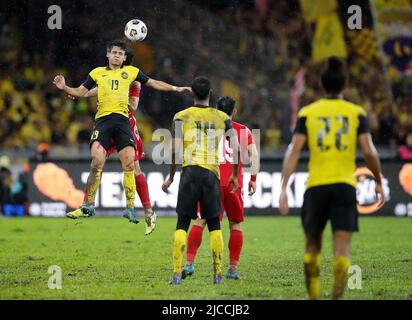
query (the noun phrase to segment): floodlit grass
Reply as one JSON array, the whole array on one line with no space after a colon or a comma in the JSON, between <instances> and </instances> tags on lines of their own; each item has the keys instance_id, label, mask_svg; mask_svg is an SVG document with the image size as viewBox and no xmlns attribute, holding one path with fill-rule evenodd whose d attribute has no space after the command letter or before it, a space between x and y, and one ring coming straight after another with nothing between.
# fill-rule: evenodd
<instances>
[{"instance_id":1,"label":"floodlit grass","mask_svg":"<svg viewBox=\"0 0 412 320\"><path fill-rule=\"evenodd\" d=\"M295 217L247 217L244 227L244 246L239 265L240 280L224 280L223 285L212 285L212 267L208 232L204 233L203 243L197 257L195 274L177 287L168 285L172 272L172 259L171 248L176 219L159 217L156 231L150 236L144 236L144 224L132 225L122 218L102 218L94 217L76 221L59 218L40 218L0 219L0 299L306 299L306 294L303 279L303 236L299 219ZM352 245L352 264L360 265L362 272L362 290L346 290L345 299L412 299L412 219L391 217L365 217L360 220L361 233L355 234ZM325 233L321 270L322 298L328 298L331 284L332 253L331 244L331 233L329 227ZM62 290L52 290L48 288L48 269L52 264L62 268ZM224 262L224 272L228 264L228 225L224 220L223 227L225 245Z\"/></svg>"}]
</instances>

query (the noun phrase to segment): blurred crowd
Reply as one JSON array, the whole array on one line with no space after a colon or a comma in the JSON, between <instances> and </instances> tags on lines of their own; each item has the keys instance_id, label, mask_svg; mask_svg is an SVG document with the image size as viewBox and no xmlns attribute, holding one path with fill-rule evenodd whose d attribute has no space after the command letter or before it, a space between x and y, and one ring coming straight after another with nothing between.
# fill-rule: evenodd
<instances>
[{"instance_id":1,"label":"blurred crowd","mask_svg":"<svg viewBox=\"0 0 412 320\"><path fill-rule=\"evenodd\" d=\"M11 165L11 159L7 156L0 156L0 213L7 217L16 216L23 216L27 214L28 202L28 181L27 177L28 171L28 166L24 167L22 172L18 173L14 178L12 171Z\"/></svg>"},{"instance_id":2,"label":"blurred crowd","mask_svg":"<svg viewBox=\"0 0 412 320\"><path fill-rule=\"evenodd\" d=\"M303 20L297 0L285 1L220 1L173 1L139 2L138 9L132 0L80 1L73 2L62 0L63 30L48 30L44 23L35 23L44 20L44 10L29 2L22 8L12 3L11 14L2 16L0 24L0 146L7 149L35 148L42 141L86 151L93 126L96 98L72 100L50 84L55 74L63 73L69 86L79 86L92 68L105 64L105 42L122 37L125 22L138 16L148 27L148 38L142 43L130 44L135 56L134 64L140 67L149 76L178 85L187 85L196 75L205 75L212 79L214 100L220 95L232 95L237 102L237 120L261 132L260 142L262 147L274 150L283 146L290 140L290 92L296 72L303 69L305 76L305 88L299 103L303 105L322 97L317 78L320 66L311 62L311 39L314 28ZM350 86L346 93L347 98L364 106L368 114L371 129L377 144L395 146L405 144L408 132L412 132L412 97L399 97L392 103L380 59L365 60L349 47ZM151 144L151 133L158 127L169 128L174 114L191 104L190 96L173 93L160 93L143 87L137 118L144 145Z\"/></svg>"}]
</instances>

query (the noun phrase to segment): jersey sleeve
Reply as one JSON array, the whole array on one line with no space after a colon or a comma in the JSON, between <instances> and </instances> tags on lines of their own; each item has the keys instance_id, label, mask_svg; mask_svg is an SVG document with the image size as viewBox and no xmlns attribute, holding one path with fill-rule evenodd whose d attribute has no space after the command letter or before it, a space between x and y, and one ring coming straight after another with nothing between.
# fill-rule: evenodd
<instances>
[{"instance_id":1,"label":"jersey sleeve","mask_svg":"<svg viewBox=\"0 0 412 320\"><path fill-rule=\"evenodd\" d=\"M178 120L183 120L183 113L181 112L177 112L174 116L173 121Z\"/></svg>"},{"instance_id":2,"label":"jersey sleeve","mask_svg":"<svg viewBox=\"0 0 412 320\"><path fill-rule=\"evenodd\" d=\"M149 78L149 77L140 70L138 68L138 70L135 80L143 84L146 84L148 82Z\"/></svg>"},{"instance_id":3,"label":"jersey sleeve","mask_svg":"<svg viewBox=\"0 0 412 320\"><path fill-rule=\"evenodd\" d=\"M96 81L98 69L96 68L91 71L86 79L82 84L83 86L89 90L90 90L97 85Z\"/></svg>"},{"instance_id":4,"label":"jersey sleeve","mask_svg":"<svg viewBox=\"0 0 412 320\"><path fill-rule=\"evenodd\" d=\"M295 129L294 130L294 134L302 134L307 135L306 118L306 116L299 116L297 120Z\"/></svg>"},{"instance_id":5,"label":"jersey sleeve","mask_svg":"<svg viewBox=\"0 0 412 320\"><path fill-rule=\"evenodd\" d=\"M357 134L360 135L360 134L369 133L369 127L368 122L367 115L364 109L360 107L359 108L359 115L358 113L359 125L357 130Z\"/></svg>"},{"instance_id":6,"label":"jersey sleeve","mask_svg":"<svg viewBox=\"0 0 412 320\"><path fill-rule=\"evenodd\" d=\"M303 107L299 112L298 115L295 128L293 133L296 134L302 134L307 135L306 118L307 120L307 107Z\"/></svg>"},{"instance_id":7,"label":"jersey sleeve","mask_svg":"<svg viewBox=\"0 0 412 320\"><path fill-rule=\"evenodd\" d=\"M131 85L129 91L129 96L134 97L139 97L140 95L141 86L140 82L136 81L134 81Z\"/></svg>"},{"instance_id":8,"label":"jersey sleeve","mask_svg":"<svg viewBox=\"0 0 412 320\"><path fill-rule=\"evenodd\" d=\"M173 119L172 128L172 137L175 138L182 138L183 136L183 117L184 119L183 111L176 113Z\"/></svg>"},{"instance_id":9,"label":"jersey sleeve","mask_svg":"<svg viewBox=\"0 0 412 320\"><path fill-rule=\"evenodd\" d=\"M173 138L182 139L183 137L183 118L180 111L179 113L176 113L173 119L172 128L172 136Z\"/></svg>"},{"instance_id":10,"label":"jersey sleeve","mask_svg":"<svg viewBox=\"0 0 412 320\"><path fill-rule=\"evenodd\" d=\"M254 144L253 136L250 129L247 127L245 127L247 131L247 144L248 146L252 144Z\"/></svg>"}]
</instances>

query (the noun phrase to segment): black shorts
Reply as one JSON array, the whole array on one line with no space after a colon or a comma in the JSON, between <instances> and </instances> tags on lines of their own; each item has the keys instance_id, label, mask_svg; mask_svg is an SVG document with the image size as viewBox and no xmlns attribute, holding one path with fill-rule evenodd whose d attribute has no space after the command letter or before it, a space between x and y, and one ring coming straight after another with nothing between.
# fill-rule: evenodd
<instances>
[{"instance_id":1,"label":"black shorts","mask_svg":"<svg viewBox=\"0 0 412 320\"><path fill-rule=\"evenodd\" d=\"M198 205L198 201L200 204L200 209L202 214L202 218L207 220L212 218L219 217L221 211L220 190L220 181L214 173L208 170L198 166L187 166L182 169L178 193L178 197L176 210L179 215L185 215L193 219L197 219Z\"/></svg>"},{"instance_id":2,"label":"black shorts","mask_svg":"<svg viewBox=\"0 0 412 320\"><path fill-rule=\"evenodd\" d=\"M106 116L96 119L93 131L90 142L90 148L94 141L98 141L103 147L107 152L109 149L113 142L115 145L118 152L124 148L128 146L132 146L136 151L136 145L131 127L129 122L129 118L115 113L113 113Z\"/></svg>"},{"instance_id":3,"label":"black shorts","mask_svg":"<svg viewBox=\"0 0 412 320\"><path fill-rule=\"evenodd\" d=\"M330 219L333 231L347 231L352 232L359 231L358 222L358 215L356 199L356 190L352 185L342 183L311 187L307 189L304 195L304 201L302 209L302 225L305 232L318 233L323 231L328 220Z\"/></svg>"}]
</instances>

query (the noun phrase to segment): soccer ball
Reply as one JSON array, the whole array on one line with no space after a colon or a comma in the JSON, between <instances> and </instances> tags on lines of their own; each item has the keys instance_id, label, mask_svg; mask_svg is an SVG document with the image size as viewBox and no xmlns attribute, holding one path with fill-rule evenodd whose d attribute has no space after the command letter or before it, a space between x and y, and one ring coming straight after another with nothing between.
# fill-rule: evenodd
<instances>
[{"instance_id":1,"label":"soccer ball","mask_svg":"<svg viewBox=\"0 0 412 320\"><path fill-rule=\"evenodd\" d=\"M146 38L148 30L144 22L140 20L137 19L133 19L128 22L125 27L124 33L127 38L132 41L142 41Z\"/></svg>"}]
</instances>

